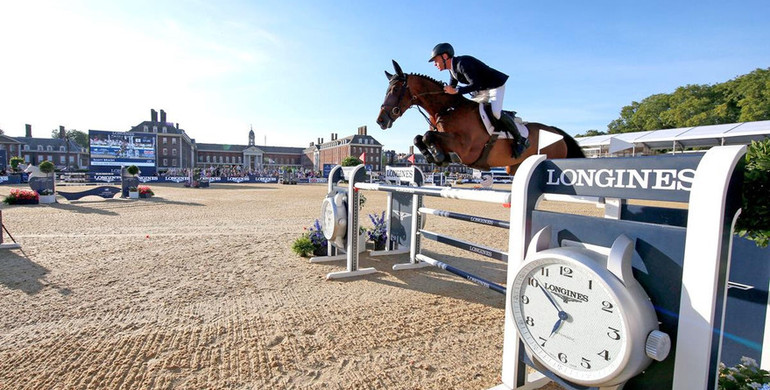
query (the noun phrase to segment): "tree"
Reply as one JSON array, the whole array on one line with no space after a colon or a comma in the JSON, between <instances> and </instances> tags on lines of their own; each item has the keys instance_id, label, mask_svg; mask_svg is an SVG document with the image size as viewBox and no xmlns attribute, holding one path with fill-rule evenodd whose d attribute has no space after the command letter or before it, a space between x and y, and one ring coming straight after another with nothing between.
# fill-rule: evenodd
<instances>
[{"instance_id":1,"label":"tree","mask_svg":"<svg viewBox=\"0 0 770 390\"><path fill-rule=\"evenodd\" d=\"M601 131L596 130L594 129L590 129L592 130L587 130L585 134L578 134L574 136L577 137L588 137L601 135L605 135L608 133Z\"/></svg>"},{"instance_id":2,"label":"tree","mask_svg":"<svg viewBox=\"0 0 770 390\"><path fill-rule=\"evenodd\" d=\"M66 130L66 134L67 138L73 140L77 144L82 147L87 149L89 145L88 134L78 130L72 129L70 130ZM54 129L51 133L51 138L57 139L60 138L60 133L58 129Z\"/></svg>"},{"instance_id":3,"label":"tree","mask_svg":"<svg viewBox=\"0 0 770 390\"><path fill-rule=\"evenodd\" d=\"M712 85L689 85L678 87L672 94L654 94L639 102L635 101L621 109L619 118L609 123L607 127L610 134L672 128L687 127L739 122L766 120L770 119L770 69L759 69L726 82Z\"/></svg>"}]
</instances>

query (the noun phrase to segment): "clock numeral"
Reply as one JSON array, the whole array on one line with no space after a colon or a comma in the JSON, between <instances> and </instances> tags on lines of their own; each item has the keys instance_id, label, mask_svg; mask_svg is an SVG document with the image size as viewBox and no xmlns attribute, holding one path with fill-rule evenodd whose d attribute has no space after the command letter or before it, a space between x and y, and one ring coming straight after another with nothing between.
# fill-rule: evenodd
<instances>
[{"instance_id":1,"label":"clock numeral","mask_svg":"<svg viewBox=\"0 0 770 390\"><path fill-rule=\"evenodd\" d=\"M528 285L532 287L539 287L539 283L537 280L537 279L531 277L529 278L528 279Z\"/></svg>"},{"instance_id":2,"label":"clock numeral","mask_svg":"<svg viewBox=\"0 0 770 390\"><path fill-rule=\"evenodd\" d=\"M545 346L547 339L546 339L542 337L539 337L537 338L543 342L539 345L542 347L546 347Z\"/></svg>"},{"instance_id":3,"label":"clock numeral","mask_svg":"<svg viewBox=\"0 0 770 390\"><path fill-rule=\"evenodd\" d=\"M527 316L525 322L527 325L531 327L535 325L535 323L533 318L529 316Z\"/></svg>"},{"instance_id":4,"label":"clock numeral","mask_svg":"<svg viewBox=\"0 0 770 390\"><path fill-rule=\"evenodd\" d=\"M591 290L592 288L593 281L592 280L588 280L588 289Z\"/></svg>"},{"instance_id":5,"label":"clock numeral","mask_svg":"<svg viewBox=\"0 0 770 390\"><path fill-rule=\"evenodd\" d=\"M591 369L591 367L590 360L586 359L587 358L582 358L581 361L580 365L586 369Z\"/></svg>"},{"instance_id":6,"label":"clock numeral","mask_svg":"<svg viewBox=\"0 0 770 390\"><path fill-rule=\"evenodd\" d=\"M605 361L609 361L610 360L609 356L609 352L608 350L604 350L598 353L597 354L597 355L605 359Z\"/></svg>"},{"instance_id":7,"label":"clock numeral","mask_svg":"<svg viewBox=\"0 0 770 390\"><path fill-rule=\"evenodd\" d=\"M568 363L567 357L566 354L562 353L559 353L558 355L558 359L563 363Z\"/></svg>"},{"instance_id":8,"label":"clock numeral","mask_svg":"<svg viewBox=\"0 0 770 390\"><path fill-rule=\"evenodd\" d=\"M571 268L563 266L560 266L560 275L571 278L573 277L573 271Z\"/></svg>"},{"instance_id":9,"label":"clock numeral","mask_svg":"<svg viewBox=\"0 0 770 390\"><path fill-rule=\"evenodd\" d=\"M527 304L529 304L530 300L529 299L526 295L522 295L521 298L522 303Z\"/></svg>"},{"instance_id":10,"label":"clock numeral","mask_svg":"<svg viewBox=\"0 0 770 390\"><path fill-rule=\"evenodd\" d=\"M609 313L613 313L613 310L612 310L614 307L610 302L606 301L602 301L602 310Z\"/></svg>"},{"instance_id":11,"label":"clock numeral","mask_svg":"<svg viewBox=\"0 0 770 390\"><path fill-rule=\"evenodd\" d=\"M548 277L549 275L549 269L545 267L544 266L541 270L541 275Z\"/></svg>"},{"instance_id":12,"label":"clock numeral","mask_svg":"<svg viewBox=\"0 0 770 390\"><path fill-rule=\"evenodd\" d=\"M621 337L619 333L619 330L611 327L609 327L607 328L611 330L606 334L612 339L615 340L619 340Z\"/></svg>"}]
</instances>

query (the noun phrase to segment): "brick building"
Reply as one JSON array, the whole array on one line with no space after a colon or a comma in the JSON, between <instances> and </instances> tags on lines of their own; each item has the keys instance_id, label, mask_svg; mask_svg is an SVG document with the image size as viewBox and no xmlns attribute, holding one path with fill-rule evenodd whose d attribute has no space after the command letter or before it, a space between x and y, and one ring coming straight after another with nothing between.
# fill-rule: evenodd
<instances>
[{"instance_id":1,"label":"brick building","mask_svg":"<svg viewBox=\"0 0 770 390\"><path fill-rule=\"evenodd\" d=\"M331 133L331 139L325 143L321 138L317 147L311 143L311 147L305 149L305 157L309 155L308 150L316 147L318 155L317 161L313 158L313 171L322 171L324 164L330 164L335 165L341 163L343 159L349 156L359 157L366 152L366 165L371 165L373 171L381 172L384 168L382 165L382 145L375 139L367 134L367 126L362 126L358 128L357 134L339 139L336 133Z\"/></svg>"},{"instance_id":2,"label":"brick building","mask_svg":"<svg viewBox=\"0 0 770 390\"><path fill-rule=\"evenodd\" d=\"M184 130L179 128L179 123L167 122L167 116L165 111L161 109L159 118L157 110L151 109L151 117L149 121L145 121L131 128L129 132L151 133L156 134L156 158L157 170L160 172L175 168L191 168L195 163L195 147L194 140L190 138Z\"/></svg>"},{"instance_id":3,"label":"brick building","mask_svg":"<svg viewBox=\"0 0 770 390\"><path fill-rule=\"evenodd\" d=\"M49 160L59 169L67 167L71 169L78 169L87 167L89 163L89 155L87 150L83 148L74 141L70 139L66 139L64 126L60 126L59 130L60 138L36 138L32 137L32 127L29 123L25 125L25 137L13 137L0 135L0 150L5 150L7 158L9 161L13 157L18 156L24 159L25 164L39 165L43 161ZM10 162L6 161L6 165Z\"/></svg>"}]
</instances>

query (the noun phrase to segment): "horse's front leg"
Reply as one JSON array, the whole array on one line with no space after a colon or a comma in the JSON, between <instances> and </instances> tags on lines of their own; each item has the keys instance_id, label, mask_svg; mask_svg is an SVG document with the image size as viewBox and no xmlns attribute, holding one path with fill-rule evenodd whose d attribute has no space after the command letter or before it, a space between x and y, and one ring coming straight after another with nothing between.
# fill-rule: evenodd
<instances>
[{"instance_id":1,"label":"horse's front leg","mask_svg":"<svg viewBox=\"0 0 770 390\"><path fill-rule=\"evenodd\" d=\"M432 164L437 162L430 150L428 146L424 141L423 135L417 135L413 141L414 144L425 158L427 163Z\"/></svg>"}]
</instances>

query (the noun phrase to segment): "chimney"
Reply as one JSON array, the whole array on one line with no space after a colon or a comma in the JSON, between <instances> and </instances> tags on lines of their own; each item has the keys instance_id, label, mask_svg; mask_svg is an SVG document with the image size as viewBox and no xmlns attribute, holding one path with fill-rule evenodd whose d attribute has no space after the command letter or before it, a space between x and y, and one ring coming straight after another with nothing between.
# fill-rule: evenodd
<instances>
[{"instance_id":1,"label":"chimney","mask_svg":"<svg viewBox=\"0 0 770 390\"><path fill-rule=\"evenodd\" d=\"M330 141L334 141L335 137L335 135L336 134L332 133L330 135Z\"/></svg>"},{"instance_id":2,"label":"chimney","mask_svg":"<svg viewBox=\"0 0 770 390\"><path fill-rule=\"evenodd\" d=\"M64 139L66 138L66 132L65 127L60 125L59 128L59 138Z\"/></svg>"},{"instance_id":3,"label":"chimney","mask_svg":"<svg viewBox=\"0 0 770 390\"><path fill-rule=\"evenodd\" d=\"M158 121L158 117L157 112L155 109L151 109L151 122L156 122Z\"/></svg>"},{"instance_id":4,"label":"chimney","mask_svg":"<svg viewBox=\"0 0 770 390\"><path fill-rule=\"evenodd\" d=\"M358 134L361 135L367 135L367 126L363 125L365 126L360 126L358 129Z\"/></svg>"},{"instance_id":5,"label":"chimney","mask_svg":"<svg viewBox=\"0 0 770 390\"><path fill-rule=\"evenodd\" d=\"M26 137L30 138L32 137L32 133L31 126L30 124L25 124L26 131L25 136Z\"/></svg>"},{"instance_id":6,"label":"chimney","mask_svg":"<svg viewBox=\"0 0 770 390\"><path fill-rule=\"evenodd\" d=\"M176 129L179 129L179 123L176 123L175 125Z\"/></svg>"},{"instance_id":7,"label":"chimney","mask_svg":"<svg viewBox=\"0 0 770 390\"><path fill-rule=\"evenodd\" d=\"M323 137L319 138L319 144L323 144L324 143L324 139L322 138Z\"/></svg>"},{"instance_id":8,"label":"chimney","mask_svg":"<svg viewBox=\"0 0 770 390\"><path fill-rule=\"evenodd\" d=\"M409 152L410 156L412 154L414 154L414 146L410 146L409 148Z\"/></svg>"},{"instance_id":9,"label":"chimney","mask_svg":"<svg viewBox=\"0 0 770 390\"><path fill-rule=\"evenodd\" d=\"M160 111L160 122L164 124L166 123L166 113L162 108Z\"/></svg>"}]
</instances>

